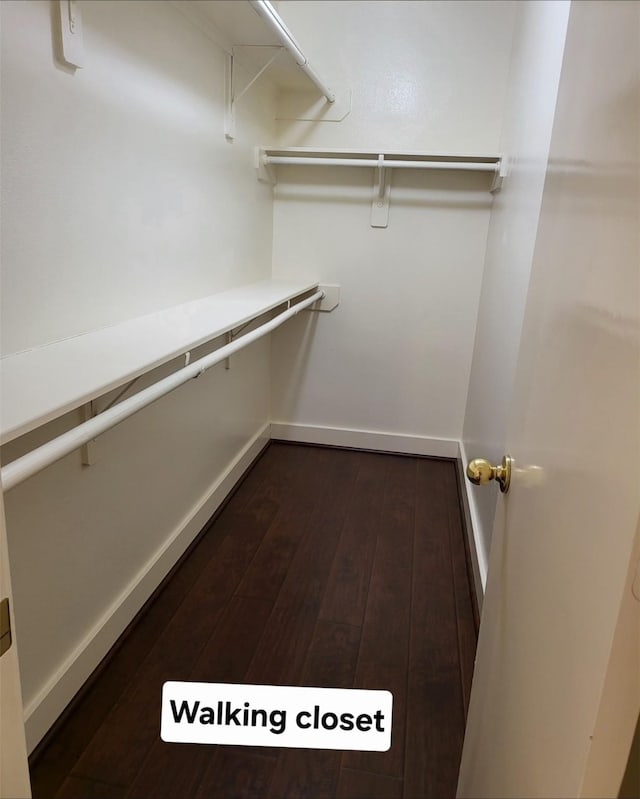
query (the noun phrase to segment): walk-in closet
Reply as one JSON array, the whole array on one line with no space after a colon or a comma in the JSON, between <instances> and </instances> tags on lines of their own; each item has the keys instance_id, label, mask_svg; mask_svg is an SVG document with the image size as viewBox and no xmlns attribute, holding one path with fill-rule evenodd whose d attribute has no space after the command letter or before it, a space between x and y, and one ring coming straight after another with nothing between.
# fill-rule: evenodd
<instances>
[{"instance_id":1,"label":"walk-in closet","mask_svg":"<svg viewBox=\"0 0 640 799\"><path fill-rule=\"evenodd\" d=\"M3 0L0 4L1 265L0 440L2 544L0 583L0 796L45 798L425 799L429 797L637 796L638 762L633 741L640 711L640 503L637 458L640 447L640 2L633 0ZM168 700L180 683L198 700Z\"/></svg>"}]
</instances>

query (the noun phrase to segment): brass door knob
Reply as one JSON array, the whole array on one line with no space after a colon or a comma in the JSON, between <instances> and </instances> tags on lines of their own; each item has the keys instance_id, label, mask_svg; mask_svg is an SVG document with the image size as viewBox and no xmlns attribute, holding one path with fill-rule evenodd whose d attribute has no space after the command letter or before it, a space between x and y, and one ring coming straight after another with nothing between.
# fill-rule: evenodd
<instances>
[{"instance_id":1,"label":"brass door knob","mask_svg":"<svg viewBox=\"0 0 640 799\"><path fill-rule=\"evenodd\" d=\"M484 485L492 480L496 480L499 484L501 492L505 493L509 490L511 474L512 458L508 455L504 455L501 465L493 466L485 459L475 459L469 462L466 472L469 480L476 485Z\"/></svg>"}]
</instances>

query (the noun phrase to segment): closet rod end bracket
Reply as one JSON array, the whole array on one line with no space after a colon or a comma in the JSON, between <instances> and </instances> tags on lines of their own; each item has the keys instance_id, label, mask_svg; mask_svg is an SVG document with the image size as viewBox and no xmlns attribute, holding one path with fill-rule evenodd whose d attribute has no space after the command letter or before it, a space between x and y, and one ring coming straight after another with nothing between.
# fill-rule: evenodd
<instances>
[{"instance_id":1,"label":"closet rod end bracket","mask_svg":"<svg viewBox=\"0 0 640 799\"><path fill-rule=\"evenodd\" d=\"M305 310L317 312L331 312L340 304L340 294L341 286L336 284L322 284L317 287L323 292L322 298Z\"/></svg>"},{"instance_id":2,"label":"closet rod end bracket","mask_svg":"<svg viewBox=\"0 0 640 799\"><path fill-rule=\"evenodd\" d=\"M501 191L504 178L507 176L507 164L505 156L501 156L496 164L496 168L492 182L489 191L493 194Z\"/></svg>"},{"instance_id":3,"label":"closet rod end bracket","mask_svg":"<svg viewBox=\"0 0 640 799\"><path fill-rule=\"evenodd\" d=\"M274 187L277 181L275 173L273 167L272 167L266 163L266 155L265 148L261 147L256 147L254 151L254 163L256 170L257 179L262 182L268 182Z\"/></svg>"}]
</instances>

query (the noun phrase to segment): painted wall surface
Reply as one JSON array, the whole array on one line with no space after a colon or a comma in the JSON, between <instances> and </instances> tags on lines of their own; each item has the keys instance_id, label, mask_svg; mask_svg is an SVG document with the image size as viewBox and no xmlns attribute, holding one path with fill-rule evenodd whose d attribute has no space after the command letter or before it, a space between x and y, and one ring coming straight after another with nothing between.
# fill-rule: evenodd
<instances>
[{"instance_id":1,"label":"painted wall surface","mask_svg":"<svg viewBox=\"0 0 640 799\"><path fill-rule=\"evenodd\" d=\"M238 140L232 145L224 141L222 117L224 53L166 3L135 0L82 4L86 66L73 72L54 62L51 26L55 4L37 0L27 3L3 2L2 91L3 290L1 312L3 355L256 280L269 274L272 225L268 187L255 182L252 146L272 134L273 92L265 82L239 108ZM260 102L269 127L259 126L241 114Z\"/></svg>"},{"instance_id":2,"label":"painted wall surface","mask_svg":"<svg viewBox=\"0 0 640 799\"><path fill-rule=\"evenodd\" d=\"M481 456L499 464L505 451L506 429L540 209L558 89L570 3L564 2L530 2L518 4L502 137L500 150L508 156L508 176L495 200L491 215L463 433L465 460ZM497 485L467 487L473 514L481 579L484 584L498 492Z\"/></svg>"},{"instance_id":3,"label":"painted wall surface","mask_svg":"<svg viewBox=\"0 0 640 799\"><path fill-rule=\"evenodd\" d=\"M82 4L86 64L75 72L55 62L52 12L57 2L2 2L2 341L5 354L270 276L272 242L272 201L270 189L255 180L252 149L256 142L273 139L274 91L267 85L246 95L238 118L238 139L230 145L223 136L224 55L168 2L91 2ZM5 495L29 740L31 746L67 702L175 559L208 518L217 487L241 453L263 431L269 417L269 342L261 341L234 357L230 372L219 366L98 439L96 465L82 468L78 451ZM73 414L4 448L4 462L79 420Z\"/></svg>"},{"instance_id":4,"label":"painted wall surface","mask_svg":"<svg viewBox=\"0 0 640 799\"><path fill-rule=\"evenodd\" d=\"M286 275L310 274L342 286L342 304L329 316L301 318L274 337L272 405L273 420L289 424L376 431L440 439L459 439L461 435L491 202L488 176L400 171L393 173L389 222L387 229L370 228L373 174L365 169L280 167L274 207L274 274ZM284 2L280 10L302 44L309 47L309 60L336 91L348 86L353 92L353 111L343 122L280 122L278 127L281 146L378 147L424 151L497 152L514 8L508 3Z\"/></svg>"},{"instance_id":5,"label":"painted wall surface","mask_svg":"<svg viewBox=\"0 0 640 799\"><path fill-rule=\"evenodd\" d=\"M287 0L279 5L279 11L323 80L340 96L346 88L352 91L352 112L343 122L315 124L283 120L278 123L279 141L289 146L318 146L342 148L392 148L425 150L429 152L495 152L499 141L514 4L506 0L464 0L455 3L448 0L374 0L368 3L355 0Z\"/></svg>"}]
</instances>

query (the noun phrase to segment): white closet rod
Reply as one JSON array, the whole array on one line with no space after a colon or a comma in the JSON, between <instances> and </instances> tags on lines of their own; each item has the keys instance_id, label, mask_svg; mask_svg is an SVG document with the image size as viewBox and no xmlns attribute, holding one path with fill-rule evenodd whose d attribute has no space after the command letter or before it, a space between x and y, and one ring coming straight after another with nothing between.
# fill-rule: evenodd
<instances>
[{"instance_id":1,"label":"white closet rod","mask_svg":"<svg viewBox=\"0 0 640 799\"><path fill-rule=\"evenodd\" d=\"M310 297L297 304L251 332L190 364L116 405L10 463L3 467L0 472L3 490L7 491L124 420L169 393L191 379L196 378L212 367L276 328L301 311L324 297L324 291L317 291Z\"/></svg>"},{"instance_id":2,"label":"white closet rod","mask_svg":"<svg viewBox=\"0 0 640 799\"><path fill-rule=\"evenodd\" d=\"M430 161L379 159L316 157L294 156L279 156L263 155L263 161L265 165L303 165L336 166L382 168L434 169L449 170L466 170L496 172L501 168L499 162L490 162L440 161L434 160Z\"/></svg>"},{"instance_id":3,"label":"white closet rod","mask_svg":"<svg viewBox=\"0 0 640 799\"><path fill-rule=\"evenodd\" d=\"M259 15L271 29L282 45L292 56L296 63L325 97L329 103L334 103L335 95L326 85L311 66L295 40L293 36L268 0L249 0L250 4Z\"/></svg>"}]
</instances>

